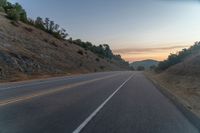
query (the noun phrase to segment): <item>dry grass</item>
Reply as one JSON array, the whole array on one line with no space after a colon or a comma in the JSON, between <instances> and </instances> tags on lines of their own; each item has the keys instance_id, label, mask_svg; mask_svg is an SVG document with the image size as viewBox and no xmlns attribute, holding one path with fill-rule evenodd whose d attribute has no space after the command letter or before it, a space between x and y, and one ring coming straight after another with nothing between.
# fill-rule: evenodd
<instances>
[{"instance_id":1,"label":"dry grass","mask_svg":"<svg viewBox=\"0 0 200 133\"><path fill-rule=\"evenodd\" d=\"M171 67L165 71L159 74L155 73L147 73L148 76L155 80L162 86L168 90L173 94L179 98L182 103L194 112L200 117L200 53L194 55L189 57L180 63Z\"/></svg>"},{"instance_id":2,"label":"dry grass","mask_svg":"<svg viewBox=\"0 0 200 133\"><path fill-rule=\"evenodd\" d=\"M169 91L179 99L180 99L180 103L181 102L188 108L195 113L200 117L200 77L189 76L179 75L170 74L165 72L161 74L157 74L152 72L148 72L147 75L161 85L161 86Z\"/></svg>"},{"instance_id":3,"label":"dry grass","mask_svg":"<svg viewBox=\"0 0 200 133\"><path fill-rule=\"evenodd\" d=\"M45 75L51 76L58 75L62 75L78 73L85 73L103 71L120 70L124 70L123 66L121 66L116 62L111 63L106 60L102 59L97 62L96 60L97 56L93 53L89 51L86 51L80 47L67 41L62 41L55 38L51 36L51 35L33 27L22 23L20 23L16 26L11 23L12 21L8 20L3 14L0 14L0 66L1 70L0 75L1 81L12 81L29 79L41 77ZM82 51L83 54L77 53L77 51ZM101 66L105 66L105 68L101 70Z\"/></svg>"}]
</instances>

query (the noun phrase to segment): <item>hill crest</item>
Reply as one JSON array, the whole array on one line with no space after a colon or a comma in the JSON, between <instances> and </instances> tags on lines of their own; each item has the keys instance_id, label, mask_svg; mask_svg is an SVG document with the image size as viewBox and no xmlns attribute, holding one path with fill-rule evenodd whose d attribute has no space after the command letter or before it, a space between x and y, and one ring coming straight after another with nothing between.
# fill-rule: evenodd
<instances>
[{"instance_id":1,"label":"hill crest","mask_svg":"<svg viewBox=\"0 0 200 133\"><path fill-rule=\"evenodd\" d=\"M130 66L134 68L135 69L136 69L140 66L142 66L146 69L150 69L151 66L157 66L159 62L155 60L151 59L145 59L147 60L137 61L130 63Z\"/></svg>"}]
</instances>

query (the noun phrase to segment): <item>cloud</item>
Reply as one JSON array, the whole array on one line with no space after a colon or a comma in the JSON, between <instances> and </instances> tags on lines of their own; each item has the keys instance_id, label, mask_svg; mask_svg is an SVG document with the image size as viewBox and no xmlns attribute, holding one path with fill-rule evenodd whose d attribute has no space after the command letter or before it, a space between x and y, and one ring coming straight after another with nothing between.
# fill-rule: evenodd
<instances>
[{"instance_id":1,"label":"cloud","mask_svg":"<svg viewBox=\"0 0 200 133\"><path fill-rule=\"evenodd\" d=\"M161 52L170 51L175 49L179 49L188 47L188 45L179 45L175 46L164 47L150 48L133 48L117 49L113 50L114 53L123 54L142 54L156 52Z\"/></svg>"}]
</instances>

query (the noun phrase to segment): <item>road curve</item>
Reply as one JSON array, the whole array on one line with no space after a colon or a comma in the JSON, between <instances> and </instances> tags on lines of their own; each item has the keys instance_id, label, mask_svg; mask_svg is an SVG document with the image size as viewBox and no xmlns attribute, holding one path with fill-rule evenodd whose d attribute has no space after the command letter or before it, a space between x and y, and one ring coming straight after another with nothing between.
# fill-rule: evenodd
<instances>
[{"instance_id":1,"label":"road curve","mask_svg":"<svg viewBox=\"0 0 200 133\"><path fill-rule=\"evenodd\" d=\"M42 80L37 80L0 85L0 133L80 133L78 132L89 133L199 133L198 129L193 126L181 112L164 96L159 92L156 88L141 72L119 71L115 72L109 72L89 74L69 77L61 77Z\"/></svg>"}]
</instances>

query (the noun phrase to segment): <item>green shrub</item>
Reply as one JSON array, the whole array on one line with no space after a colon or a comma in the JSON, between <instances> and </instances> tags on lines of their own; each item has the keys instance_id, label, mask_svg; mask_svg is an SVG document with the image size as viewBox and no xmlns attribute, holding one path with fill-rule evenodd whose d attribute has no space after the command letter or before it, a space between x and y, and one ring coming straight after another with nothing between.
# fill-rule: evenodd
<instances>
[{"instance_id":1,"label":"green shrub","mask_svg":"<svg viewBox=\"0 0 200 133\"><path fill-rule=\"evenodd\" d=\"M6 6L7 0L0 0L0 7L2 7L2 8Z\"/></svg>"},{"instance_id":2,"label":"green shrub","mask_svg":"<svg viewBox=\"0 0 200 133\"><path fill-rule=\"evenodd\" d=\"M181 62L192 55L198 53L200 53L200 42L195 42L195 44L189 48L188 49L184 49L175 54L170 54L167 59L159 63L157 68L156 69L157 72L160 72L165 70L172 66Z\"/></svg>"},{"instance_id":3,"label":"green shrub","mask_svg":"<svg viewBox=\"0 0 200 133\"><path fill-rule=\"evenodd\" d=\"M144 66L138 66L137 69L139 71L144 71L145 70Z\"/></svg>"},{"instance_id":4,"label":"green shrub","mask_svg":"<svg viewBox=\"0 0 200 133\"><path fill-rule=\"evenodd\" d=\"M0 7L0 12L5 12L4 8L1 6Z\"/></svg>"},{"instance_id":5,"label":"green shrub","mask_svg":"<svg viewBox=\"0 0 200 133\"><path fill-rule=\"evenodd\" d=\"M20 12L20 20L23 22L27 23L28 19L27 21L27 15L24 9L23 8Z\"/></svg>"},{"instance_id":6,"label":"green shrub","mask_svg":"<svg viewBox=\"0 0 200 133\"><path fill-rule=\"evenodd\" d=\"M79 39L73 40L71 38L70 42L71 41L75 44L85 49L85 50L89 50L98 56L99 58L106 59L111 63L112 60L116 60L119 63L127 66L128 68L129 64L129 63L122 59L120 55L114 55L108 44L101 44L97 46L93 44L90 42L85 42Z\"/></svg>"},{"instance_id":7,"label":"green shrub","mask_svg":"<svg viewBox=\"0 0 200 133\"><path fill-rule=\"evenodd\" d=\"M8 18L9 18L15 21L19 21L20 20L20 16L19 11L18 13L16 9L11 9L7 12Z\"/></svg>"}]
</instances>

